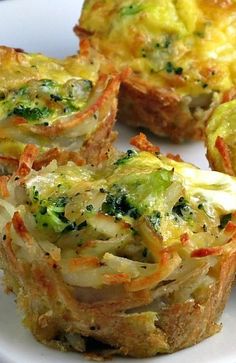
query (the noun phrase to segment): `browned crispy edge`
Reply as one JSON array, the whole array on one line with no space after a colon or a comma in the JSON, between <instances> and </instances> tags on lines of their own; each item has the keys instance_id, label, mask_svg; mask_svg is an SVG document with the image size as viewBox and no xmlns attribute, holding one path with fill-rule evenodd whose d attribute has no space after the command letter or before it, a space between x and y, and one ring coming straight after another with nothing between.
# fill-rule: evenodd
<instances>
[{"instance_id":1,"label":"browned crispy edge","mask_svg":"<svg viewBox=\"0 0 236 363\"><path fill-rule=\"evenodd\" d=\"M89 139L85 141L81 149L80 150L80 154L87 163L96 165L107 159L111 154L113 150L113 143L117 137L117 133L113 129L116 121L117 109L117 104L118 102L117 95L113 95L109 102L109 110L105 110L104 120L100 124L99 126L92 135L90 135Z\"/></svg>"},{"instance_id":2,"label":"browned crispy edge","mask_svg":"<svg viewBox=\"0 0 236 363\"><path fill-rule=\"evenodd\" d=\"M168 341L172 351L184 348L195 344L219 331L220 327L217 322L223 311L231 290L235 275L236 267L236 253L229 255L223 255L218 266L218 271L215 271L217 281L214 287L209 290L208 296L204 296L204 301L199 301L198 303L191 301L184 304L175 305L161 312L160 317L160 322L158 326L165 331L168 336Z\"/></svg>"},{"instance_id":3,"label":"browned crispy edge","mask_svg":"<svg viewBox=\"0 0 236 363\"><path fill-rule=\"evenodd\" d=\"M213 170L220 172L225 173L232 176L236 176L236 165L234 165L232 158L230 147L225 141L224 138L219 135L216 139L214 147L216 152L218 152L218 160L217 158L214 154L209 145L209 141L211 136L211 134L207 132L207 127L206 130L205 142L206 152L206 156L208 160L210 168Z\"/></svg>"},{"instance_id":4,"label":"browned crispy edge","mask_svg":"<svg viewBox=\"0 0 236 363\"><path fill-rule=\"evenodd\" d=\"M122 83L119 94L118 121L121 121L135 127L142 127L150 130L156 135L169 137L173 142L180 142L186 139L192 139L199 140L204 138L204 133L205 121L211 112L211 107L205 113L205 118L201 120L197 120L194 116L189 107L180 96L175 93L174 90L161 88L152 87L146 82L142 81L135 77L132 78Z\"/></svg>"}]
</instances>

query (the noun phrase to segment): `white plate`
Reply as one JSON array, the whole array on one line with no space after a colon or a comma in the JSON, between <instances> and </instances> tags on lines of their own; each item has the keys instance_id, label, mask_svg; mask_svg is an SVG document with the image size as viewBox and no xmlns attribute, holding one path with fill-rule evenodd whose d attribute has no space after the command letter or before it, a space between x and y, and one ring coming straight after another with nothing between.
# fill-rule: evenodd
<instances>
[{"instance_id":1,"label":"white plate","mask_svg":"<svg viewBox=\"0 0 236 363\"><path fill-rule=\"evenodd\" d=\"M82 1L76 0L0 0L0 44L7 45L31 52L42 52L49 56L62 57L75 53L79 42L72 31L81 10ZM0 363L61 363L84 362L85 360L82 355L75 353L61 353L45 347L34 340L29 331L24 328L21 323L21 315L17 314L13 296L6 296L0 289ZM236 363L236 351L235 338L236 316L234 306L234 302L236 298L235 290L223 315L222 320L224 327L222 332L191 348L169 355L141 360L145 363L159 362L164 363ZM184 159L204 168L208 168L203 143L189 143L182 145L175 145L151 136L151 140L160 145L163 152L179 153ZM135 134L135 130L123 126L119 126L120 135L117 145L124 150L128 147L128 139ZM112 362L127 363L136 360L117 358Z\"/></svg>"}]
</instances>

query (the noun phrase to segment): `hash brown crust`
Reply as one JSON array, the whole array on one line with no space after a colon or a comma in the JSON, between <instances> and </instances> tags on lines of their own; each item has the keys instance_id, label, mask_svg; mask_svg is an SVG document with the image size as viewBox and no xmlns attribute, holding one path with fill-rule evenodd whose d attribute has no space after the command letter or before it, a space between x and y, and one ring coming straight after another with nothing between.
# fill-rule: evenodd
<instances>
[{"instance_id":1,"label":"hash brown crust","mask_svg":"<svg viewBox=\"0 0 236 363\"><path fill-rule=\"evenodd\" d=\"M48 204L53 202L53 185L49 186L45 177L53 178L58 174L74 197L81 198L77 188L82 186L83 180L78 179L81 171L85 181L86 192L91 193L85 167L81 169L73 164L57 168L56 161L38 172L31 170L38 149L29 144L20 159L20 164L16 174L11 177L1 176L0 181L2 220L3 229L0 245L0 265L5 275L4 279L6 290L15 293L18 305L24 313L24 323L39 341L56 349L89 352L91 339L106 344L99 354L117 354L140 358L153 356L159 353L170 353L195 344L219 331L218 320L227 301L235 275L236 265L235 213L220 226L216 216L216 225L204 211L202 204L198 204L196 211L198 223L205 223L202 230L192 219L192 224L177 217L179 202L169 211L167 224L170 235L166 234L166 220L159 232L148 222L148 217L129 217L128 221L117 219L101 211L91 215L91 207L85 216L79 209L82 218L88 218L85 224L79 220L79 228L68 224L69 215L73 216L73 212L67 204L67 214L62 214L62 206L56 205L56 214L52 215L52 206L45 207L45 199L40 200L40 193L49 193ZM139 177L146 168L147 157L151 167L159 173L164 171L157 166L164 165L170 167L169 173L175 169L178 173L189 176L194 171L198 176L198 184L207 183L204 172L190 165L155 154L158 150L142 134L132 139L132 144L145 151L129 153L111 163L105 173L108 182L111 167L119 179L126 169L133 170L132 177L135 173L134 165L138 165ZM208 192L219 181L219 193L221 193L221 184L228 183L233 188L236 179L208 172L214 177L207 188ZM124 235L131 232L126 243L129 249L122 253L122 246L118 246L118 254L113 250L112 243L120 244ZM140 243L142 248L146 246L140 257L128 258L129 251L134 251ZM183 190L179 189L179 183L174 179L171 191L171 199L177 191L182 195ZM84 243L77 245L72 233L74 227L78 234L77 238L85 238ZM18 205L18 200L25 200L27 187L32 198L23 205ZM38 214L44 217L48 214L47 225L43 219L41 224L35 218ZM95 223L94 238L89 233L89 223ZM228 210L233 208L231 203L224 207L223 218ZM106 190L97 185L103 199ZM50 223L56 223L54 232L48 228ZM59 194L62 184L57 184L61 179L55 179ZM38 192L31 179L39 185L42 190ZM100 247L114 253L100 253ZM191 182L196 182L191 180L186 186L189 195ZM144 275L134 269L136 263ZM58 218L62 218L62 225L58 225ZM158 266L153 270L153 259ZM95 279L101 274L102 282ZM66 203L74 202L70 196ZM90 176L91 167L86 170ZM64 180L64 175L68 175L68 180ZM15 187L17 191L17 197L14 196ZM89 198L89 203L97 203ZM173 220L170 213L175 213ZM43 182L47 186L44 191Z\"/></svg>"}]
</instances>

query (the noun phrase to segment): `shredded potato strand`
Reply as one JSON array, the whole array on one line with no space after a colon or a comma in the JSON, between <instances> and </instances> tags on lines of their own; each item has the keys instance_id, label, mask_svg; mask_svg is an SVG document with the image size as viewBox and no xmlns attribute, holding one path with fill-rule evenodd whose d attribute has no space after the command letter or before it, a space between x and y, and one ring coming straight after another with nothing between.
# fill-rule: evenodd
<instances>
[{"instance_id":1,"label":"shredded potato strand","mask_svg":"<svg viewBox=\"0 0 236 363\"><path fill-rule=\"evenodd\" d=\"M22 155L21 156L19 162L19 166L15 174L22 178L23 177L27 176L30 173L33 163L37 157L39 153L39 152L38 148L34 145L32 144L30 144L25 147L25 148Z\"/></svg>"},{"instance_id":2,"label":"shredded potato strand","mask_svg":"<svg viewBox=\"0 0 236 363\"><path fill-rule=\"evenodd\" d=\"M228 146L222 137L218 136L216 140L215 145L220 154L221 155L224 167L226 173L233 176L234 174L233 166L232 164L230 150Z\"/></svg>"},{"instance_id":3,"label":"shredded potato strand","mask_svg":"<svg viewBox=\"0 0 236 363\"><path fill-rule=\"evenodd\" d=\"M7 188L7 183L9 179L9 177L5 176L0 176L0 191L1 195L3 198L7 198L9 195L8 186Z\"/></svg>"}]
</instances>

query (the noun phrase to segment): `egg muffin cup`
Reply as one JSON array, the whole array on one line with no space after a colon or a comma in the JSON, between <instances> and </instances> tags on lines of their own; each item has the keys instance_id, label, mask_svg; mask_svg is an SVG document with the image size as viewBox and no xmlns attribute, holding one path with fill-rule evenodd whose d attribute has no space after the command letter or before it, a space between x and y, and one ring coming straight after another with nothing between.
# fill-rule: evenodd
<instances>
[{"instance_id":1,"label":"egg muffin cup","mask_svg":"<svg viewBox=\"0 0 236 363\"><path fill-rule=\"evenodd\" d=\"M34 162L34 167L38 169L47 164L53 159L57 159L59 163L66 163L69 159L78 164L89 163L97 164L107 157L111 149L116 133L112 130L116 119L117 105L117 95L122 75L111 73L101 66L98 58L94 62L92 54L88 52L84 55L69 57L63 60L52 59L40 54L27 54L21 51L1 46L0 51L0 157L2 173L10 173L19 166L19 158L25 146L30 143L36 145L39 149L38 157Z\"/></svg>"},{"instance_id":2,"label":"egg muffin cup","mask_svg":"<svg viewBox=\"0 0 236 363\"><path fill-rule=\"evenodd\" d=\"M0 176L1 208L0 219L2 229L0 247L0 265L3 270L6 289L15 293L17 303L24 314L24 323L40 342L63 351L74 350L88 353L90 358L98 359L99 354L105 357L116 354L141 358L153 356L159 353L169 353L195 344L220 330L218 322L230 292L236 269L236 226L235 222L236 188L236 179L220 173L200 170L192 165L169 158L159 153L159 149L148 142L143 134L131 140L136 149L114 155L99 168L86 165L79 166L71 162L60 166L55 159L47 166L37 171L29 167L33 162L34 156L29 157L26 147L17 170L11 177ZM97 351L90 352L92 346L97 347Z\"/></svg>"},{"instance_id":3,"label":"egg muffin cup","mask_svg":"<svg viewBox=\"0 0 236 363\"><path fill-rule=\"evenodd\" d=\"M235 62L236 6L233 1L178 0L154 1L149 0L115 1L85 0L79 22L75 27L75 31L79 38L83 49L84 40L88 40L92 48L104 55L108 62L113 64L116 69L131 68L133 72L128 79L123 81L120 91L118 120L133 126L147 128L157 135L168 137L173 141L178 142L188 139L203 139L205 124L214 108L224 100L235 88Z\"/></svg>"}]
</instances>

